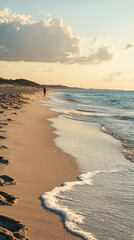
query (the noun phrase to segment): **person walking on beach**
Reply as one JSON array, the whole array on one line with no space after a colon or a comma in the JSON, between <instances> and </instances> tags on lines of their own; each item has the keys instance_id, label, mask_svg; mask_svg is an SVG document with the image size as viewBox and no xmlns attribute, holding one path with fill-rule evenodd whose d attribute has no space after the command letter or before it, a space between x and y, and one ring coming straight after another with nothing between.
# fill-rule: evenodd
<instances>
[{"instance_id":1,"label":"person walking on beach","mask_svg":"<svg viewBox=\"0 0 134 240\"><path fill-rule=\"evenodd\" d=\"M43 87L44 97L46 94L46 87L45 86Z\"/></svg>"}]
</instances>

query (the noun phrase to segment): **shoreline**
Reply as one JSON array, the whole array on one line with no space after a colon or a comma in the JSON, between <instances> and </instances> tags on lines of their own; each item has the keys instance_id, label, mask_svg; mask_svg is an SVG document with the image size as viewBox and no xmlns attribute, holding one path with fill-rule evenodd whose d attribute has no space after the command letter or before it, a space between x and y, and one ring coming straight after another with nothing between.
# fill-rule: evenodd
<instances>
[{"instance_id":1,"label":"shoreline","mask_svg":"<svg viewBox=\"0 0 134 240\"><path fill-rule=\"evenodd\" d=\"M28 96L30 99L30 103L25 105L21 110L17 110L17 115L13 115L10 111L9 115L13 117L11 123L2 129L5 130L3 144L9 149L2 149L1 154L4 158L9 160L10 164L4 167L1 174L5 174L13 178L18 183L15 185L2 187L2 190L18 198L16 203L11 206L1 206L1 214L15 219L22 222L28 229L28 239L34 240L36 239L40 240L44 239L78 239L79 237L73 235L64 228L63 223L60 216L48 210L41 206L42 204L40 200L41 195L57 186L61 186L63 182L75 180L79 175L79 171L72 157L58 149L54 144L53 138L57 137L51 124L47 119L53 117L55 117L59 114L50 111L48 107L40 105L40 101L43 100L43 93L38 92L33 95Z\"/></svg>"},{"instance_id":2,"label":"shoreline","mask_svg":"<svg viewBox=\"0 0 134 240\"><path fill-rule=\"evenodd\" d=\"M70 217L72 208L77 219L77 213L80 213L80 217L84 215L84 220L82 224L76 225L75 232L79 229L79 225L83 231L78 233L86 239L90 239L92 233L95 239L111 238L118 239L125 239L126 236L133 236L131 225L131 216L129 212L133 203L130 196L132 196L133 191L132 182L133 178L132 177L133 167L132 162L126 160L122 152L122 145L120 141L109 134L104 133L101 129L99 123L82 121L80 117L75 119L69 117L73 115L73 101L69 109L64 105L65 101L62 101L63 105L63 109L59 110L60 106L58 100L61 100L61 95L56 99L55 95L52 96L53 102L49 105L56 110L58 108L57 112L62 112L58 118L51 119L52 124L55 128L58 136L55 141L56 145L63 151L67 152L75 158L80 169L87 173L79 177L82 182L75 182L69 183L68 187L66 183L62 188L56 188L44 195L45 204L51 209L56 209L57 212L62 212L65 218L65 223L69 230L73 227L69 223L73 224L73 216ZM123 227L119 225L118 217L122 223L122 219L127 219L128 225L123 221ZM71 190L71 186L74 189L67 194L66 189ZM58 204L57 197L61 199L60 204ZM126 202L126 206L122 203L122 199ZM79 104L74 107L74 109L78 109ZM127 206L128 213L124 211ZM54 201L50 202L53 196ZM107 228L102 224L106 223ZM81 187L83 181L84 188ZM73 187L76 183L77 188ZM62 96L63 100L65 95ZM73 97L70 99L74 99L74 95ZM127 179L127 182L123 181ZM121 211L117 210L121 209Z\"/></svg>"}]
</instances>

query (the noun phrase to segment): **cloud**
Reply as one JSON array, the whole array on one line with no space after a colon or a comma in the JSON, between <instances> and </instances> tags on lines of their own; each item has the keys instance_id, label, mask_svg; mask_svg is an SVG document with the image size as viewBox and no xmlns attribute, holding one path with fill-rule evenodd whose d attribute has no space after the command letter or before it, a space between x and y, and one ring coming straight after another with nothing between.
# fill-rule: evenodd
<instances>
[{"instance_id":1,"label":"cloud","mask_svg":"<svg viewBox=\"0 0 134 240\"><path fill-rule=\"evenodd\" d=\"M113 73L107 74L109 75L102 80L105 82L113 82L114 81L121 76L123 76L123 73L121 72L117 72L119 71Z\"/></svg>"},{"instance_id":2,"label":"cloud","mask_svg":"<svg viewBox=\"0 0 134 240\"><path fill-rule=\"evenodd\" d=\"M100 48L95 51L91 49L91 51L90 51L88 56L86 57L84 57L82 56L77 59L76 60L77 63L86 64L98 64L102 62L109 61L112 59L113 55L111 52L110 47L105 46L101 46Z\"/></svg>"},{"instance_id":3,"label":"cloud","mask_svg":"<svg viewBox=\"0 0 134 240\"><path fill-rule=\"evenodd\" d=\"M129 48L134 48L134 44L130 43L128 43L127 45L126 43L125 50L131 49Z\"/></svg>"},{"instance_id":4,"label":"cloud","mask_svg":"<svg viewBox=\"0 0 134 240\"><path fill-rule=\"evenodd\" d=\"M0 11L0 61L16 61L39 62L47 62L54 63L56 62L72 64L76 63L79 64L99 64L102 62L110 61L113 56L110 47L104 44L98 45L97 47L93 44L89 43L90 46L87 52L86 56L82 56L80 46L82 39L78 37L73 36L71 28L63 25L63 22L61 18L54 18L47 20L43 20L36 22L30 22L29 20L31 16L29 15L27 16L16 13L12 14L10 10L6 8L2 11ZM94 43L98 40L94 39Z\"/></svg>"},{"instance_id":5,"label":"cloud","mask_svg":"<svg viewBox=\"0 0 134 240\"><path fill-rule=\"evenodd\" d=\"M134 48L134 43L127 43L123 46L119 48L122 50L129 50Z\"/></svg>"},{"instance_id":6,"label":"cloud","mask_svg":"<svg viewBox=\"0 0 134 240\"><path fill-rule=\"evenodd\" d=\"M6 8L2 11L0 11L0 23L4 23L15 22L20 22L21 24L25 24L31 17L31 15L26 16L22 14L22 15L15 12L16 13L11 14L11 10L7 8Z\"/></svg>"},{"instance_id":7,"label":"cloud","mask_svg":"<svg viewBox=\"0 0 134 240\"><path fill-rule=\"evenodd\" d=\"M0 23L4 22L8 22L8 19L10 14L10 10L7 8L6 8L2 11L0 11Z\"/></svg>"}]
</instances>

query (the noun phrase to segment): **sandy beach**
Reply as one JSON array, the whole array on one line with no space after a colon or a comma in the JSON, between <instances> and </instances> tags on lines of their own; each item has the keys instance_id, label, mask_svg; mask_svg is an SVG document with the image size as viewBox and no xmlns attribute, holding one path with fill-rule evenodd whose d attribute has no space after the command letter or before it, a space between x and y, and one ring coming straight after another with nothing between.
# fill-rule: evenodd
<instances>
[{"instance_id":1,"label":"sandy beach","mask_svg":"<svg viewBox=\"0 0 134 240\"><path fill-rule=\"evenodd\" d=\"M29 100L24 99L24 101L28 101L28 104L23 104L23 107L17 107L21 109L10 107L13 104L8 104L10 110L6 109L6 102L5 105L5 109L0 107L1 114L0 115L0 152L1 160L8 160L7 164L1 163L0 171L1 183L1 191L8 194L13 197L9 205L8 202L1 204L1 215L14 219L25 225L28 230L20 236L19 234L13 235L14 231L6 231L6 233L2 239L7 239L6 234L12 235L12 239L21 239L42 240L53 239L58 240L67 239L69 240L78 238L65 230L61 217L45 209L41 200L41 195L66 181L74 181L79 175L79 170L76 165L74 159L70 156L64 153L55 146L53 140L55 137L54 130L47 118L56 117L58 113L51 112L48 107L42 106L40 102L45 99L44 98L42 91L31 94L27 94L26 96ZM9 197L4 198L1 192L1 199L5 199L9 200ZM1 232L4 231L5 225L1 225L2 227ZM12 179L2 178L2 176L7 176ZM10 102L12 103L12 99L10 97ZM1 217L0 222L2 222Z\"/></svg>"}]
</instances>

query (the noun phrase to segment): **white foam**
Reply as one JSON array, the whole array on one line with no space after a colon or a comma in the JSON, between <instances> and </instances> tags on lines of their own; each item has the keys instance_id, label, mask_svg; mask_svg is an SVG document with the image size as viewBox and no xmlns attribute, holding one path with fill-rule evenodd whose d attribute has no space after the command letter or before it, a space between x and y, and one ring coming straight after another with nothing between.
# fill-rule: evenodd
<instances>
[{"instance_id":1,"label":"white foam","mask_svg":"<svg viewBox=\"0 0 134 240\"><path fill-rule=\"evenodd\" d=\"M87 240L96 240L95 236L89 232L87 232L83 231L80 227L77 226L77 224L82 224L84 221L84 216L81 215L74 212L67 207L65 206L60 205L58 202L58 197L60 197L60 193L63 192L70 191L68 190L73 190L73 187L77 185L81 186L86 184L91 185L92 185L92 177L96 175L96 174L103 173L117 172L117 170L113 170L109 171L97 171L85 173L79 176L79 180L74 182L66 182L60 187L56 187L49 192L44 193L42 196L43 200L44 200L44 204L47 208L56 212L57 213L61 214L64 218L66 228L72 232L82 237Z\"/></svg>"},{"instance_id":2,"label":"white foam","mask_svg":"<svg viewBox=\"0 0 134 240\"><path fill-rule=\"evenodd\" d=\"M58 147L63 151L71 155L75 158L79 168L84 172L90 172L98 170L105 170L118 169L118 167L122 165L122 166L128 164L122 153L122 147L120 142L111 136L100 131L100 127L94 123L78 121L73 121L70 119L65 118L63 113L56 118L50 119L52 126L56 129L55 132L58 135L54 141L57 147Z\"/></svg>"},{"instance_id":3,"label":"white foam","mask_svg":"<svg viewBox=\"0 0 134 240\"><path fill-rule=\"evenodd\" d=\"M53 107L53 110L57 112L62 112L63 114L58 116L59 117L50 120L55 129L56 129L57 137L55 141L56 146L63 150L64 152L68 153L74 157L78 165L82 172L86 172L79 176L79 180L74 182L68 182L64 183L62 187L56 187L49 192L43 194L42 197L44 201L45 206L49 209L61 214L64 218L66 228L72 232L88 240L96 240L95 236L89 232L84 231L77 225L84 223L84 216L76 213L71 210L66 206L63 206L59 204L58 198L61 198L61 193L71 190L77 185L81 186L87 184L92 185L93 178L96 174L103 173L111 173L117 171L121 167L128 163L121 152L122 148L120 142L115 139L109 135L105 134L100 131L100 127L95 124L87 122L72 121L71 119L64 117L64 113L68 113L69 109L64 109L64 103L58 103L50 102L45 104ZM54 107L58 107L58 109L54 109ZM110 170L114 168L116 170Z\"/></svg>"}]
</instances>

